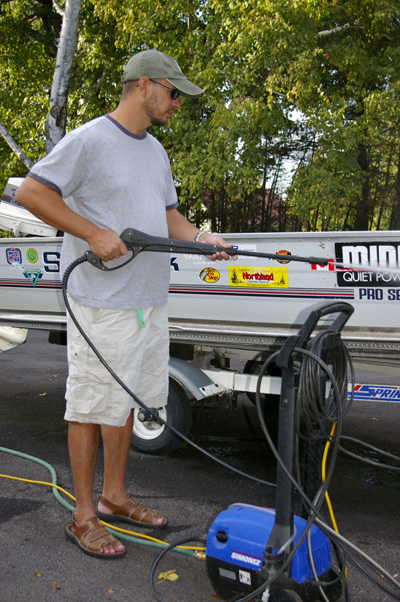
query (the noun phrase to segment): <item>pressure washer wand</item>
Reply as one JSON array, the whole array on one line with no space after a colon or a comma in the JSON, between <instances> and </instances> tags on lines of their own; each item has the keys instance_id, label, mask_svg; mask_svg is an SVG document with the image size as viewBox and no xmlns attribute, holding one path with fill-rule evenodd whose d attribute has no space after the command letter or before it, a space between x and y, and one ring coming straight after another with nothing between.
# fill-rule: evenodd
<instances>
[{"instance_id":1,"label":"pressure washer wand","mask_svg":"<svg viewBox=\"0 0 400 602\"><path fill-rule=\"evenodd\" d=\"M123 264L124 265L130 261L141 252L145 251L211 255L217 252L224 252L231 256L247 256L265 258L280 261L293 261L324 265L328 264L328 258L312 257L302 257L290 255L274 254L242 250L236 247L227 248L216 245L199 243L170 238L156 237L131 228L128 228L121 233L120 237L132 254ZM107 268L99 257L91 251L87 251L86 254L87 261L96 267L103 270L109 271L118 268Z\"/></svg>"}]
</instances>

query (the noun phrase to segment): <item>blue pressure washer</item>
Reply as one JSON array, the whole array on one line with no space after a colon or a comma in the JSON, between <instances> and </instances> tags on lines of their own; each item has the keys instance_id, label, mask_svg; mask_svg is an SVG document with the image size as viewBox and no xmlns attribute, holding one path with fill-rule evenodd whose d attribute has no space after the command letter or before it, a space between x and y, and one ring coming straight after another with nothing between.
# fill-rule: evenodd
<instances>
[{"instance_id":1,"label":"blue pressure washer","mask_svg":"<svg viewBox=\"0 0 400 602\"><path fill-rule=\"evenodd\" d=\"M291 548L283 549L274 544L272 534L278 519L275 510L242 504L233 504L216 518L208 533L206 550L208 575L217 595L224 600L237 599L238 595L242 596L259 588L266 589L264 585L284 561ZM309 583L313 578L307 547L307 543L304 539L292 560L290 566L271 586L268 600L294 602L298 600L318 600L318 591ZM332 560L331 547L328 537L313 524L311 530L311 541L316 571L319 579L331 579L331 568ZM307 526L307 520L296 516L290 521L295 531L291 541L292 547L296 545ZM288 594L299 593L300 599L293 595L289 598ZM278 597L283 591L287 596Z\"/></svg>"},{"instance_id":2,"label":"blue pressure washer","mask_svg":"<svg viewBox=\"0 0 400 602\"><path fill-rule=\"evenodd\" d=\"M321 528L314 524L325 489L319 485L315 499L319 498L319 504L309 498L305 490L302 495L306 502L303 508L304 517L293 516L294 489L299 487L294 479L295 457L295 425L306 440L305 449L313 448L316 433L318 444L321 437L327 440L330 435L323 428L332 421L332 406L338 409L333 418L340 424L342 415L341 401L347 397L347 373L340 389L335 376L337 358L343 353L344 348L339 333L355 309L350 304L339 302L325 305L312 311L297 336L289 337L281 349L266 361L259 375L257 401L259 417L268 438L260 401L260 383L272 358L282 371L282 384L280 396L275 510L242 504L234 504L217 516L208 532L206 550L208 576L218 596L224 600L260 600L264 602L317 602L323 589L324 600L335 602L342 594L341 578L332 567L331 541ZM120 235L130 253L122 265L132 260L142 251L212 254L222 250L230 255L246 255L281 260L280 255L224 248L213 245L156 237L129 228ZM302 372L308 358L312 360L312 371L318 375L317 382L311 392L301 388ZM329 328L313 338L318 344L311 342L311 336L320 318L335 313L340 314ZM91 250L76 262L87 261L99 269L109 271L123 266L107 267ZM303 424L298 412L299 400L303 403L310 401L312 408ZM326 264L327 260L323 258L290 256L291 261ZM305 477L308 493L315 493L310 486L312 467L305 466ZM299 372L298 360L306 355ZM319 483L320 477L314 475L314 483ZM327 396L328 382L332 383Z\"/></svg>"},{"instance_id":3,"label":"blue pressure washer","mask_svg":"<svg viewBox=\"0 0 400 602\"><path fill-rule=\"evenodd\" d=\"M279 409L278 450L275 510L235 503L217 516L208 533L206 552L208 575L217 595L224 600L258 600L273 602L313 602L320 599L320 586L330 601L338 600L342 593L340 578L332 568L332 554L330 538L312 522L317 511L308 497L319 483L310 487L310 475L316 467L306 467L308 487L306 518L294 516L293 507L295 483L294 479L295 459L295 426L302 428L304 436L311 434L311 441L315 444L315 432L332 420L332 398L338 396L347 399L347 372L340 389L333 372L341 371L335 363L344 349L340 339L340 331L355 309L347 303L333 303L312 311L297 336L289 337L276 357L275 362L282 371L282 384ZM319 381L312 391L301 392L301 385L303 365L299 370L295 362L303 353L312 357L313 373L318 373L317 365L327 366L318 376ZM296 416L296 406L299 396L317 397L320 407L316 407L315 399L307 399L314 407L314 411L308 413L305 427L301 423L302 417ZM310 343L310 337L319 319L332 313L340 313L330 328L315 337L315 342ZM334 389L326 393L327 384L332 379L335 384ZM259 419L263 422L258 392ZM328 411L320 403L327 397ZM265 371L265 364L259 376L259 383ZM343 408L337 408L338 422Z\"/></svg>"}]
</instances>

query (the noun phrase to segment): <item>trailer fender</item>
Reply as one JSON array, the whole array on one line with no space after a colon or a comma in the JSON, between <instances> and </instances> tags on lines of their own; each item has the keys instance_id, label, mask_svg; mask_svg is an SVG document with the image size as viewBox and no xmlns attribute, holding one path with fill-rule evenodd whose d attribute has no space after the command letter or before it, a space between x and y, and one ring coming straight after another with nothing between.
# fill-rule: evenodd
<instances>
[{"instance_id":1,"label":"trailer fender","mask_svg":"<svg viewBox=\"0 0 400 602\"><path fill-rule=\"evenodd\" d=\"M25 342L27 337L28 330L24 328L17 328L5 326L0 326L0 352L9 350Z\"/></svg>"},{"instance_id":2,"label":"trailer fender","mask_svg":"<svg viewBox=\"0 0 400 602\"><path fill-rule=\"evenodd\" d=\"M201 369L186 361L179 358L171 357L169 363L169 373L170 377L179 383L184 388L192 394L194 398L198 401L211 396L220 395L226 391L222 386L213 382Z\"/></svg>"}]
</instances>

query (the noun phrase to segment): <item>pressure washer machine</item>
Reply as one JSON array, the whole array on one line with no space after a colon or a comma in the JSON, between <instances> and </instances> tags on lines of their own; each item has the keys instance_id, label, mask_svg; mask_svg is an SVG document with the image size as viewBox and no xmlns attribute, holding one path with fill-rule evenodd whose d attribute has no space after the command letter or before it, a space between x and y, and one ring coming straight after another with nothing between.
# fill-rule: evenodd
<instances>
[{"instance_id":1,"label":"pressure washer machine","mask_svg":"<svg viewBox=\"0 0 400 602\"><path fill-rule=\"evenodd\" d=\"M275 524L276 514L272 509L249 506L245 504L233 504L216 518L208 533L207 544L207 567L209 578L218 596L224 600L230 600L235 593L243 595L258 588L267 580L270 573L281 561L284 552L272 547L267 553L266 548ZM299 599L318 600L318 592L307 583L313 578L307 547L307 542L303 540L291 563L290 574L279 580L279 588L305 594L308 597ZM330 542L326 535L316 526L311 525L311 543L316 571L319 579L326 580L331 578L332 555ZM293 524L294 530L293 545L296 545L307 524L305 519L295 516ZM276 595L268 600L277 599ZM269 565L269 572L264 566ZM292 596L293 601L298 599Z\"/></svg>"},{"instance_id":2,"label":"pressure washer machine","mask_svg":"<svg viewBox=\"0 0 400 602\"><path fill-rule=\"evenodd\" d=\"M282 371L282 385L280 398L277 457L277 470L275 510L238 503L233 504L217 516L208 532L206 551L208 575L217 595L224 600L260 600L264 602L312 602L322 599L332 601L338 600L343 591L340 572L332 568L332 547L330 539L314 522L328 486L321 483L320 461L321 453L317 451L317 462L310 463L310 448L321 450L321 439L329 440L330 424L340 425L347 399L348 378L345 351L339 332L353 312L353 307L346 303L331 303L312 311L297 336L289 337L276 356L275 363ZM303 486L299 486L295 479L295 469L297 465L296 449L301 438L303 463ZM331 325L311 338L317 321L329 314L339 314ZM302 516L295 516L293 511L295 490L301 490L303 503ZM259 417L265 430L259 391L257 401ZM259 376L259 383L273 356L264 365Z\"/></svg>"}]
</instances>

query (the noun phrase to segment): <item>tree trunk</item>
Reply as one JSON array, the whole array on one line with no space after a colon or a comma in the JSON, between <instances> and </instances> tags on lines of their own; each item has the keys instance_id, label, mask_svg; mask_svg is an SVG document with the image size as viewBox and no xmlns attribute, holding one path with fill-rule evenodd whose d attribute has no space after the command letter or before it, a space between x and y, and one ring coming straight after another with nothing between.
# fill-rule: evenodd
<instances>
[{"instance_id":1,"label":"tree trunk","mask_svg":"<svg viewBox=\"0 0 400 602\"><path fill-rule=\"evenodd\" d=\"M365 178L363 183L361 195L357 200L355 224L354 225L355 230L368 230L369 218L368 220L369 212L370 191L369 170L369 163L368 150L365 144L360 143L359 148L359 152L357 160Z\"/></svg>"},{"instance_id":2,"label":"tree trunk","mask_svg":"<svg viewBox=\"0 0 400 602\"><path fill-rule=\"evenodd\" d=\"M47 155L50 151L65 134L67 117L67 102L71 69L74 55L76 50L78 34L78 24L81 5L81 0L66 0L65 9L63 13L63 19L57 53L55 69L51 88L50 107L50 112L45 126L46 136L45 149ZM56 9L60 10L57 4Z\"/></svg>"},{"instance_id":3,"label":"tree trunk","mask_svg":"<svg viewBox=\"0 0 400 602\"><path fill-rule=\"evenodd\" d=\"M391 220L391 227L396 230L400 230L400 150L399 152L397 170L396 184L395 193L395 199L393 205Z\"/></svg>"}]
</instances>

